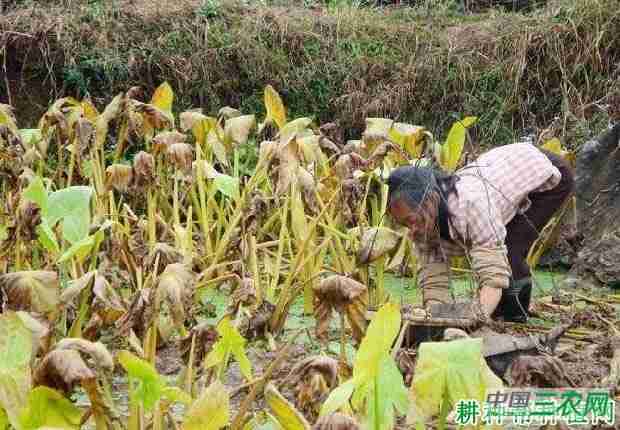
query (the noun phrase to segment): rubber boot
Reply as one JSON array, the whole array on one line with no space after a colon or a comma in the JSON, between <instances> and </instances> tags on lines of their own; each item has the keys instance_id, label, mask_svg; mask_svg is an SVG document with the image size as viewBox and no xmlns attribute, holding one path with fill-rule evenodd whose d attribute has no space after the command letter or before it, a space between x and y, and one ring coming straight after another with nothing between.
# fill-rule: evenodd
<instances>
[{"instance_id":1,"label":"rubber boot","mask_svg":"<svg viewBox=\"0 0 620 430\"><path fill-rule=\"evenodd\" d=\"M529 306L529 296L531 293L531 282L530 277L516 282L511 279L509 287L502 292L502 296L496 310L492 313L492 318L496 319L500 317L507 322L513 322L526 323L529 315L527 311L528 308L521 301L521 297L526 298L528 301L527 305ZM529 293L526 291L529 284Z\"/></svg>"},{"instance_id":2,"label":"rubber boot","mask_svg":"<svg viewBox=\"0 0 620 430\"><path fill-rule=\"evenodd\" d=\"M530 282L524 285L521 290L519 294L519 301L523 307L526 312L528 316L531 316L530 308L532 289L532 285L531 280Z\"/></svg>"}]
</instances>

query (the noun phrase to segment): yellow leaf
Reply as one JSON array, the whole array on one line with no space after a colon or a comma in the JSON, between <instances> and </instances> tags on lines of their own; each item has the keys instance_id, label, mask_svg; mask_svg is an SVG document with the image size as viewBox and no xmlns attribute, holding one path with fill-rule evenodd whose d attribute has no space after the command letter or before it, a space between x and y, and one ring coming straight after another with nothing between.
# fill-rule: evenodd
<instances>
[{"instance_id":1,"label":"yellow leaf","mask_svg":"<svg viewBox=\"0 0 620 430\"><path fill-rule=\"evenodd\" d=\"M546 150L554 153L558 155L562 155L563 151L561 143L559 139L558 138L554 138L547 141L546 141L544 145L542 145L542 148Z\"/></svg>"},{"instance_id":2,"label":"yellow leaf","mask_svg":"<svg viewBox=\"0 0 620 430\"><path fill-rule=\"evenodd\" d=\"M466 128L468 128L472 126L477 122L478 118L473 116L469 116L464 118L460 121L462 125Z\"/></svg>"},{"instance_id":3,"label":"yellow leaf","mask_svg":"<svg viewBox=\"0 0 620 430\"><path fill-rule=\"evenodd\" d=\"M424 149L425 128L404 123L395 123L388 133L390 139L406 150L413 157L418 158L421 156Z\"/></svg>"},{"instance_id":4,"label":"yellow leaf","mask_svg":"<svg viewBox=\"0 0 620 430\"><path fill-rule=\"evenodd\" d=\"M163 111L167 113L171 113L174 96L173 90L170 85L166 81L155 90L150 103Z\"/></svg>"},{"instance_id":5,"label":"yellow leaf","mask_svg":"<svg viewBox=\"0 0 620 430\"><path fill-rule=\"evenodd\" d=\"M275 122L280 130L286 123L286 111L283 103L280 96L277 92L271 85L266 85L264 92L264 99L265 105L267 112L267 117L265 122L271 121Z\"/></svg>"},{"instance_id":6,"label":"yellow leaf","mask_svg":"<svg viewBox=\"0 0 620 430\"><path fill-rule=\"evenodd\" d=\"M310 425L301 413L287 400L283 397L272 383L268 383L265 389L265 398L273 414L283 430L310 430Z\"/></svg>"},{"instance_id":7,"label":"yellow leaf","mask_svg":"<svg viewBox=\"0 0 620 430\"><path fill-rule=\"evenodd\" d=\"M229 396L224 386L217 380L207 387L197 400L192 404L187 413L183 424L180 430L218 430L226 426L229 420Z\"/></svg>"},{"instance_id":8,"label":"yellow leaf","mask_svg":"<svg viewBox=\"0 0 620 430\"><path fill-rule=\"evenodd\" d=\"M83 111L83 116L90 121L94 123L99 115L99 113L93 104L88 100L83 100L81 103L82 113Z\"/></svg>"},{"instance_id":9,"label":"yellow leaf","mask_svg":"<svg viewBox=\"0 0 620 430\"><path fill-rule=\"evenodd\" d=\"M564 148L562 146L560 139L554 138L547 141L542 145L542 149L544 149L558 155L568 162L572 167L576 167L576 154L572 151L568 151Z\"/></svg>"}]
</instances>

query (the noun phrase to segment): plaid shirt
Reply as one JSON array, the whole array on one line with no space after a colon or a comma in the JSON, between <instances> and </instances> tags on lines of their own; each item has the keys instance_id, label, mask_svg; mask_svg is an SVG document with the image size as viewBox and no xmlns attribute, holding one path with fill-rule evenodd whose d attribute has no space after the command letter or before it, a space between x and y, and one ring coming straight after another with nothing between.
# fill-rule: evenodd
<instances>
[{"instance_id":1,"label":"plaid shirt","mask_svg":"<svg viewBox=\"0 0 620 430\"><path fill-rule=\"evenodd\" d=\"M531 205L528 194L534 192L540 192L554 188L561 179L561 173L537 147L527 143L516 143L495 148L481 155L478 159L454 173L460 178L456 183L457 194L451 194L448 198L448 208L451 214L450 233L453 242L440 239L434 242L416 243L421 264L447 262L446 257L462 256L473 247L496 248L504 245L506 234L506 226L516 214L525 212Z\"/></svg>"}]
</instances>

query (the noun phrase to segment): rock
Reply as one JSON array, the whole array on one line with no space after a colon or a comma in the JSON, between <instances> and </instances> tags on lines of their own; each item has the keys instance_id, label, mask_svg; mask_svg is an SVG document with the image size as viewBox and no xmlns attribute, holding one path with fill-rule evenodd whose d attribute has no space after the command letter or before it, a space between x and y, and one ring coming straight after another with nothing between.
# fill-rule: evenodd
<instances>
[{"instance_id":1,"label":"rock","mask_svg":"<svg viewBox=\"0 0 620 430\"><path fill-rule=\"evenodd\" d=\"M620 258L620 123L611 128L597 138L587 142L577 155L576 184L579 235L583 238L575 263L571 269L571 274L580 277L588 277L608 286L620 285L620 267L617 263Z\"/></svg>"}]
</instances>

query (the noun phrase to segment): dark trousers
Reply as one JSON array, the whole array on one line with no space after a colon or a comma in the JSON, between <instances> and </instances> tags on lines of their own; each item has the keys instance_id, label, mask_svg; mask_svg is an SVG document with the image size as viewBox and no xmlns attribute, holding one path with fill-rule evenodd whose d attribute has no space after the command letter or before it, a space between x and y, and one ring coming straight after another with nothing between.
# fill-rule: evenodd
<instances>
[{"instance_id":1,"label":"dark trousers","mask_svg":"<svg viewBox=\"0 0 620 430\"><path fill-rule=\"evenodd\" d=\"M575 186L573 173L569 164L559 156L548 151L542 150L562 175L562 179L557 186L549 191L530 193L531 207L523 214L517 214L506 226L507 231L506 244L514 281L518 281L531 276L530 269L527 263L526 259L530 249L544 227L566 200L574 192Z\"/></svg>"}]
</instances>

